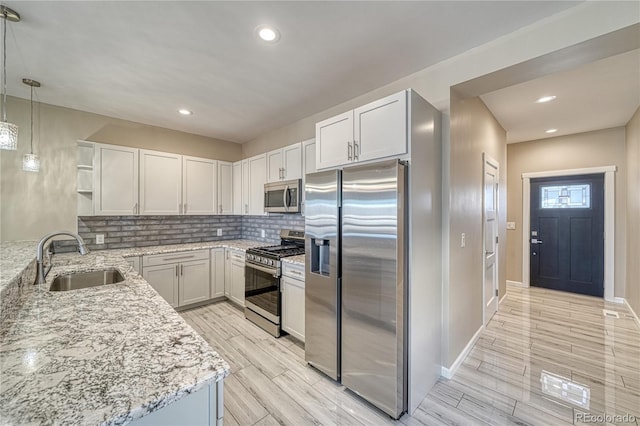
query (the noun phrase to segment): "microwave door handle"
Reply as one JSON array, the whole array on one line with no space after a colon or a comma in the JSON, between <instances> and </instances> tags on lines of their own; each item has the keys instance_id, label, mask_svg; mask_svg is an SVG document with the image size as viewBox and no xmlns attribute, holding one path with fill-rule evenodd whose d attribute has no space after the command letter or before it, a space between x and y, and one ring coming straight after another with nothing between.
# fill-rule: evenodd
<instances>
[{"instance_id":1,"label":"microwave door handle","mask_svg":"<svg viewBox=\"0 0 640 426\"><path fill-rule=\"evenodd\" d=\"M287 185L284 190L283 193L283 203L285 211L287 211L289 210L288 197L289 186Z\"/></svg>"},{"instance_id":2,"label":"microwave door handle","mask_svg":"<svg viewBox=\"0 0 640 426\"><path fill-rule=\"evenodd\" d=\"M285 193L286 191L286 201L287 199L286 208L288 212L291 206L292 197L291 196L291 190L288 184L286 187Z\"/></svg>"}]
</instances>

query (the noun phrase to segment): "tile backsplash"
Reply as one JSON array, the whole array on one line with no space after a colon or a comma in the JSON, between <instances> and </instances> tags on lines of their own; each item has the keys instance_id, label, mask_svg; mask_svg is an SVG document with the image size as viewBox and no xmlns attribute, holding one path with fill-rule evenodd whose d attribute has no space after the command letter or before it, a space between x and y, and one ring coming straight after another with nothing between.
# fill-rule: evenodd
<instances>
[{"instance_id":1,"label":"tile backsplash","mask_svg":"<svg viewBox=\"0 0 640 426\"><path fill-rule=\"evenodd\" d=\"M257 216L242 216L242 238L247 239L276 244L280 242L280 229L304 230L304 217L300 214L283 214L281 215ZM265 230L265 238L261 237L261 230Z\"/></svg>"},{"instance_id":2,"label":"tile backsplash","mask_svg":"<svg viewBox=\"0 0 640 426\"><path fill-rule=\"evenodd\" d=\"M304 217L299 214L295 215L243 216L232 215L224 216L85 216L78 217L78 231L90 250L110 249L224 240L241 238L276 244L280 242L279 229L287 229L304 230ZM77 250L77 243L72 240L54 241L55 252L68 252ZM104 234L104 244L96 244L96 234ZM217 237L217 229L222 229L222 236ZM263 229L266 237L260 236Z\"/></svg>"}]
</instances>

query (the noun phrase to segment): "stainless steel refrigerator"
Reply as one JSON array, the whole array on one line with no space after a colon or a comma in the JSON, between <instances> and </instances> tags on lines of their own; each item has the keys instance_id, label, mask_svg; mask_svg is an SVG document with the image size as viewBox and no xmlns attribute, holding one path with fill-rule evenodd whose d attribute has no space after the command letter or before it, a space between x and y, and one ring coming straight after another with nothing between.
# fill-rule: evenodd
<instances>
[{"instance_id":1,"label":"stainless steel refrigerator","mask_svg":"<svg viewBox=\"0 0 640 426\"><path fill-rule=\"evenodd\" d=\"M407 331L406 298L407 268L405 259L407 248L406 225L406 166L397 160L306 175L305 233L306 237L305 311L305 349L307 362L361 396L394 418L398 418L407 408Z\"/></svg>"}]
</instances>

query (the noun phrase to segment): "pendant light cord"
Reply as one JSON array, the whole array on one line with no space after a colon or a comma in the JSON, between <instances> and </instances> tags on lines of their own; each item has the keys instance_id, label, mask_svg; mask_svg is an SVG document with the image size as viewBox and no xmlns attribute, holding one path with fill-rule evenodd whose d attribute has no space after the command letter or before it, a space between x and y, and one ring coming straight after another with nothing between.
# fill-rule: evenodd
<instances>
[{"instance_id":1,"label":"pendant light cord","mask_svg":"<svg viewBox=\"0 0 640 426\"><path fill-rule=\"evenodd\" d=\"M33 94L34 88L32 85L30 88L30 111L31 115L30 124L30 153L33 154Z\"/></svg>"},{"instance_id":2,"label":"pendant light cord","mask_svg":"<svg viewBox=\"0 0 640 426\"><path fill-rule=\"evenodd\" d=\"M8 121L7 120L6 113L6 83L7 79L6 74L6 53L7 19L7 12L3 8L3 56L2 65L3 71L2 94L2 103L3 113L2 117L4 122Z\"/></svg>"}]
</instances>

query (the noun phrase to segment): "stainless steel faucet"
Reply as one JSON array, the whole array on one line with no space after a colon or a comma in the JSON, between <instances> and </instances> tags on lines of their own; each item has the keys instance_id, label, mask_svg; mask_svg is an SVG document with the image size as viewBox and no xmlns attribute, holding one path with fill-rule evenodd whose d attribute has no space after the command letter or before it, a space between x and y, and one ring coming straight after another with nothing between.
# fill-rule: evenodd
<instances>
[{"instance_id":1,"label":"stainless steel faucet","mask_svg":"<svg viewBox=\"0 0 640 426\"><path fill-rule=\"evenodd\" d=\"M37 254L36 258L37 264L37 276L34 284L43 284L47 275L53 265L51 263L45 272L43 256L44 258L44 247L47 241L55 236L66 235L75 238L78 243L78 250L81 255L86 255L89 251L85 244L84 240L78 234L68 231L57 231L44 235L39 242L37 248Z\"/></svg>"}]
</instances>

